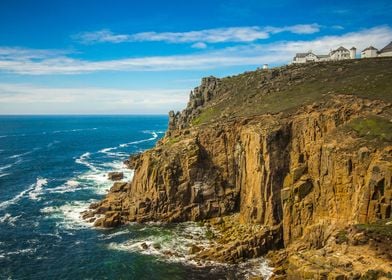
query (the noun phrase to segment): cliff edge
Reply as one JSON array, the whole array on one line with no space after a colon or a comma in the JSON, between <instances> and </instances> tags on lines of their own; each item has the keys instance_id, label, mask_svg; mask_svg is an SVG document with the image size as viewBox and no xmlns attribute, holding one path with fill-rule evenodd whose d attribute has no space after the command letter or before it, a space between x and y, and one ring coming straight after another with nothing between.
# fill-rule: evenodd
<instances>
[{"instance_id":1,"label":"cliff edge","mask_svg":"<svg viewBox=\"0 0 392 280\"><path fill-rule=\"evenodd\" d=\"M213 77L203 78L201 85L191 92L187 107L181 112L169 112L169 128L164 138L152 149L131 157L127 164L136 171L133 180L127 183L115 183L104 200L91 206L92 213L101 215L95 222L95 226L112 227L131 222L163 221L174 222L207 220L221 234L218 246L197 252L197 258L234 262L268 253L276 268L274 277L284 279L359 279L363 277L392 277L391 228L392 182L392 58L383 58L284 66L269 70L259 70L221 79Z\"/></svg>"}]
</instances>

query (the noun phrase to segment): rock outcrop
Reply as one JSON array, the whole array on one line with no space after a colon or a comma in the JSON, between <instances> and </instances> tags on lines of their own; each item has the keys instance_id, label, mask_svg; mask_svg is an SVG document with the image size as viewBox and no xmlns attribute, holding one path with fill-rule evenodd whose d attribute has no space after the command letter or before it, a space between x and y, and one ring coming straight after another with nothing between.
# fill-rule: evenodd
<instances>
[{"instance_id":1,"label":"rock outcrop","mask_svg":"<svg viewBox=\"0 0 392 280\"><path fill-rule=\"evenodd\" d=\"M124 176L123 172L109 172L108 175L108 179L114 181L118 181L123 179L124 177Z\"/></svg>"},{"instance_id":2,"label":"rock outcrop","mask_svg":"<svg viewBox=\"0 0 392 280\"><path fill-rule=\"evenodd\" d=\"M200 258L210 258L222 261L234 261L244 258L260 256L271 250L285 248L284 255L285 264L281 272L292 278L322 279L336 274L337 279L354 279L361 266L348 268L346 273L319 251L330 246L330 252L342 252L339 244L335 248L337 233L351 225L369 223L391 218L392 196L392 108L390 103L392 88L389 84L389 94L384 98L379 97L378 84L386 78L392 80L392 74L380 71L371 74L378 77L373 84L374 92L369 92L367 99L361 94L349 94L356 85L335 80L331 84L342 94L328 93L314 97L312 87L306 96L298 95L304 100L290 107L282 100L273 101L282 103L282 109L265 112L256 101L264 100L274 108L280 105L271 101L271 90L280 94L293 88L292 96L299 85L306 90L318 80L328 83L328 67L339 67L350 79L350 73L356 71L357 62L341 62L334 64L319 64L320 74L309 73L312 78L308 81L299 75L317 66L294 66L266 72L259 80L261 93L244 97L233 94L233 88L239 89L245 84L252 84L255 76L237 78L242 82L234 86L231 81L211 77L203 79L202 84L192 92L187 108L181 113L169 112L169 129L165 137L158 142L155 148L131 158L127 163L136 170L132 182L114 186L104 200L94 206L92 212L103 216L94 223L98 226L110 227L130 222L164 221L168 222L197 221L236 214L236 222L245 225L261 225L260 229L238 238L219 248L197 252ZM221 100L241 102L239 106L249 105L249 110L240 114L238 110L227 115L228 106L222 104ZM322 267L323 277L315 264L308 264L311 254L320 254L320 262L329 262L329 268ZM382 273L392 263L383 257ZM298 272L301 265L309 267L305 275ZM392 66L392 60L382 60L385 65ZM373 65L374 61L359 63ZM223 114L216 113L216 109L222 109ZM283 84L287 79L291 84Z\"/></svg>"}]
</instances>

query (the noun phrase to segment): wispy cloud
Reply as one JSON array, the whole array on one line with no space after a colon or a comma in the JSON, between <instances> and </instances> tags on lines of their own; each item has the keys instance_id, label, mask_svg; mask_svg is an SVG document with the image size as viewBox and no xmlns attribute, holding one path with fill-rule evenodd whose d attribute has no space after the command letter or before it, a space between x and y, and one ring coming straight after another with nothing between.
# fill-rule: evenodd
<instances>
[{"instance_id":1,"label":"wispy cloud","mask_svg":"<svg viewBox=\"0 0 392 280\"><path fill-rule=\"evenodd\" d=\"M50 104L49 113L78 113L82 112L97 113L103 112L120 113L134 112L155 113L165 113L172 109L180 109L185 105L188 98L188 90L182 89L153 89L133 90L113 88L99 88L89 87L75 88L47 87L25 84L20 84L0 83L0 113L4 114L11 112L15 112L15 108L20 108L21 112L25 114L39 112L42 108L42 104Z\"/></svg>"},{"instance_id":2,"label":"wispy cloud","mask_svg":"<svg viewBox=\"0 0 392 280\"><path fill-rule=\"evenodd\" d=\"M207 44L203 42L199 42L195 43L191 46L192 48L203 49L207 48Z\"/></svg>"},{"instance_id":3,"label":"wispy cloud","mask_svg":"<svg viewBox=\"0 0 392 280\"><path fill-rule=\"evenodd\" d=\"M268 27L264 28L265 31L274 34L284 32L290 32L296 34L311 34L316 33L320 31L321 26L317 24L300 24L298 25L287 26L281 27Z\"/></svg>"},{"instance_id":4,"label":"wispy cloud","mask_svg":"<svg viewBox=\"0 0 392 280\"><path fill-rule=\"evenodd\" d=\"M80 33L74 36L75 39L87 44L111 42L110 43L159 41L170 43L209 43L240 42L252 42L257 40L269 38L271 34L274 34L284 32L289 32L297 34L310 34L319 32L321 26L317 24L300 24L298 25L279 27L273 27L269 26L265 27L254 26L240 27L218 28L184 32L145 32L130 34L116 34L107 29L91 32Z\"/></svg>"},{"instance_id":5,"label":"wispy cloud","mask_svg":"<svg viewBox=\"0 0 392 280\"><path fill-rule=\"evenodd\" d=\"M207 69L219 68L232 66L259 65L264 63L277 64L288 63L296 52L300 52L311 50L320 53L326 53L331 49L339 47L341 45L348 47L354 46L359 49L363 49L369 45L373 45L380 48L386 45L392 37L392 29L388 26L381 26L373 28L349 33L338 36L324 36L313 40L303 41L282 41L266 44L246 44L215 50L205 50L201 52L185 55L156 56L99 61L91 61L72 58L66 55L54 55L51 53L41 58L30 58L27 50L22 60L18 55L6 54L6 59L0 58L0 71L12 72L12 73L33 75L46 74L73 74L94 72L101 71L159 71L182 70Z\"/></svg>"},{"instance_id":6,"label":"wispy cloud","mask_svg":"<svg viewBox=\"0 0 392 280\"><path fill-rule=\"evenodd\" d=\"M17 59L21 60L32 59L47 59L53 57L58 57L58 56L70 54L75 52L76 51L68 50L61 50L39 49L33 49L17 47L1 47L0 45L0 60L6 60L10 59L13 60Z\"/></svg>"}]
</instances>

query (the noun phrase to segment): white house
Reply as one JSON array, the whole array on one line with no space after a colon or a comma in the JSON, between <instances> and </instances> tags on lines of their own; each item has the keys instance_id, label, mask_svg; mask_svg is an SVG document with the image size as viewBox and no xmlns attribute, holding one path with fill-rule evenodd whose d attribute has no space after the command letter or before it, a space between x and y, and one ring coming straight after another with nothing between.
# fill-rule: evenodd
<instances>
[{"instance_id":1,"label":"white house","mask_svg":"<svg viewBox=\"0 0 392 280\"><path fill-rule=\"evenodd\" d=\"M377 57L378 55L378 49L377 49L372 46L370 46L368 47L363 50L362 50L361 54L361 58L370 58Z\"/></svg>"},{"instance_id":2,"label":"white house","mask_svg":"<svg viewBox=\"0 0 392 280\"><path fill-rule=\"evenodd\" d=\"M330 55L330 60L337 60L350 59L350 51L342 46L337 49L330 52L329 57Z\"/></svg>"},{"instance_id":3,"label":"white house","mask_svg":"<svg viewBox=\"0 0 392 280\"><path fill-rule=\"evenodd\" d=\"M357 48L353 47L349 50L341 46L339 48L330 51L329 55L319 55L315 54L311 51L304 53L297 53L293 59L292 63L304 63L311 62L330 61L350 59L356 59L356 49ZM366 58L381 57L392 56L392 40L390 43L379 51L375 47L371 46L364 49L361 53L361 58Z\"/></svg>"},{"instance_id":4,"label":"white house","mask_svg":"<svg viewBox=\"0 0 392 280\"><path fill-rule=\"evenodd\" d=\"M297 53L295 57L293 59L292 63L297 63L316 62L325 61L336 60L340 60L353 58L354 59L356 54L356 50L354 47L350 50L347 49L343 47L339 47L338 49L334 50L332 50L329 54L325 55L317 55L310 51L306 53Z\"/></svg>"},{"instance_id":5,"label":"white house","mask_svg":"<svg viewBox=\"0 0 392 280\"><path fill-rule=\"evenodd\" d=\"M313 54L312 51L310 51L306 53L297 53L295 57L293 59L293 63L301 63L312 62L319 61L317 55Z\"/></svg>"},{"instance_id":6,"label":"white house","mask_svg":"<svg viewBox=\"0 0 392 280\"><path fill-rule=\"evenodd\" d=\"M382 57L387 56L392 56L392 40L390 43L379 51L378 56Z\"/></svg>"}]
</instances>

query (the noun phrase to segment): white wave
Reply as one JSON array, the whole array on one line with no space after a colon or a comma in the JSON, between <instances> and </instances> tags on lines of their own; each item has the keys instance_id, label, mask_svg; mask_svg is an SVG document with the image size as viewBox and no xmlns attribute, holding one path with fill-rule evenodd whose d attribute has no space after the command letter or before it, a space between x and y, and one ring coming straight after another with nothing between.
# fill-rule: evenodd
<instances>
[{"instance_id":1,"label":"white wave","mask_svg":"<svg viewBox=\"0 0 392 280\"><path fill-rule=\"evenodd\" d=\"M13 159L13 158L17 158L21 157L25 155L31 154L33 151L29 151L24 153L18 154L16 154L8 157L8 158Z\"/></svg>"},{"instance_id":2,"label":"white wave","mask_svg":"<svg viewBox=\"0 0 392 280\"><path fill-rule=\"evenodd\" d=\"M1 173L0 176L0 178L3 177L10 175L10 173Z\"/></svg>"},{"instance_id":3,"label":"white wave","mask_svg":"<svg viewBox=\"0 0 392 280\"><path fill-rule=\"evenodd\" d=\"M101 153L106 153L112 150L114 150L118 148L119 147L108 147L110 148L105 148L98 151Z\"/></svg>"},{"instance_id":4,"label":"white wave","mask_svg":"<svg viewBox=\"0 0 392 280\"><path fill-rule=\"evenodd\" d=\"M55 224L64 229L72 230L76 229L80 229L92 226L92 224L82 219L81 212L86 211L91 203L95 202L95 200L91 200L87 201L73 201L65 204L61 206L52 206L46 207L41 209L40 212L46 215L59 221Z\"/></svg>"},{"instance_id":5,"label":"white wave","mask_svg":"<svg viewBox=\"0 0 392 280\"><path fill-rule=\"evenodd\" d=\"M195 260L193 255L189 253L190 246L195 245L201 248L209 248L217 243L206 238L207 227L203 227L191 222L178 224L173 228L169 229L158 225L151 226L147 225L138 231L146 232L147 236L143 236L138 238L133 238L123 242L110 242L107 246L110 250L115 250L131 252L136 252L141 254L152 255L164 261L169 262L182 263L199 267L210 266L219 267L224 270L229 269L237 272L241 279L250 279L256 276L263 276L263 279L269 279L272 275L273 268L269 266L267 261L262 257L248 260L239 264L228 264L202 260ZM128 229L111 234L103 234L99 237L104 240L109 240L116 237L115 236L129 233Z\"/></svg>"},{"instance_id":6,"label":"white wave","mask_svg":"<svg viewBox=\"0 0 392 280\"><path fill-rule=\"evenodd\" d=\"M13 137L26 136L26 134L12 134L8 135L0 135L0 138Z\"/></svg>"},{"instance_id":7,"label":"white wave","mask_svg":"<svg viewBox=\"0 0 392 280\"><path fill-rule=\"evenodd\" d=\"M73 179L69 180L64 184L57 187L48 189L48 192L53 193L62 193L73 192L77 190L80 185L81 184L77 181Z\"/></svg>"},{"instance_id":8,"label":"white wave","mask_svg":"<svg viewBox=\"0 0 392 280\"><path fill-rule=\"evenodd\" d=\"M152 137L150 138L134 141L133 141L126 143L120 144L116 147L110 147L99 150L98 152L106 154L109 156L115 157L116 156L125 156L126 154L121 152L117 153L109 152L120 148L128 147L130 145L134 145L139 144L145 142L152 141L158 138L158 136L156 132L152 131L143 131L143 133L148 133L152 135Z\"/></svg>"},{"instance_id":9,"label":"white wave","mask_svg":"<svg viewBox=\"0 0 392 280\"><path fill-rule=\"evenodd\" d=\"M29 254L33 254L35 253L37 249L35 248L27 248L25 249L21 249L16 251L6 252L2 252L2 255L1 253L0 258L6 258L7 256L18 255L22 254L23 255Z\"/></svg>"},{"instance_id":10,"label":"white wave","mask_svg":"<svg viewBox=\"0 0 392 280\"><path fill-rule=\"evenodd\" d=\"M0 210L3 210L7 208L11 205L16 203L27 193L33 190L36 184L32 184L28 189L22 191L18 194L12 198L6 201L0 203Z\"/></svg>"},{"instance_id":11,"label":"white wave","mask_svg":"<svg viewBox=\"0 0 392 280\"><path fill-rule=\"evenodd\" d=\"M246 279L251 279L254 277L260 276L260 275L265 279L269 279L273 274L273 267L270 267L266 259L262 257L251 259L250 259L244 262L238 264L238 268L243 271L245 271L245 275Z\"/></svg>"},{"instance_id":12,"label":"white wave","mask_svg":"<svg viewBox=\"0 0 392 280\"><path fill-rule=\"evenodd\" d=\"M0 171L2 171L7 169L13 166L15 164L6 164L8 165L0 166Z\"/></svg>"},{"instance_id":13,"label":"white wave","mask_svg":"<svg viewBox=\"0 0 392 280\"><path fill-rule=\"evenodd\" d=\"M115 147L111 147L102 149L97 152L102 153L108 155L106 156L113 157L124 157L128 155L127 153L121 152L110 152L112 151L120 148L122 144L118 145L120 146Z\"/></svg>"},{"instance_id":14,"label":"white wave","mask_svg":"<svg viewBox=\"0 0 392 280\"><path fill-rule=\"evenodd\" d=\"M14 227L16 226L15 223L21 216L22 215L14 216L10 215L12 214L7 213L2 217L0 217L0 223L6 223Z\"/></svg>"},{"instance_id":15,"label":"white wave","mask_svg":"<svg viewBox=\"0 0 392 280\"><path fill-rule=\"evenodd\" d=\"M208 248L214 242L206 238L206 234L207 228L199 226L196 223L188 222L176 225L173 229L169 229L154 225L155 226L148 225L144 228L140 229L140 231L149 231L154 232L149 235L138 238L134 238L124 242L120 243L113 242L109 243L108 248L114 250L137 252L142 254L153 255L161 258L169 262L182 262L192 264L196 264L193 259L193 255L189 254L189 250L193 244L203 248ZM206 261L203 265L207 265ZM213 262L207 262L210 264Z\"/></svg>"},{"instance_id":16,"label":"white wave","mask_svg":"<svg viewBox=\"0 0 392 280\"><path fill-rule=\"evenodd\" d=\"M82 129L74 129L64 130L60 130L52 131L53 134L61 133L74 132L87 131L96 130L99 128L84 128ZM43 134L45 133L47 132L43 132Z\"/></svg>"},{"instance_id":17,"label":"white wave","mask_svg":"<svg viewBox=\"0 0 392 280\"><path fill-rule=\"evenodd\" d=\"M93 164L89 163L87 159L90 158L91 154L90 152L85 152L87 153L82 154L79 158L75 160L76 163L84 165L90 169L94 171L98 171L98 170Z\"/></svg>"},{"instance_id":18,"label":"white wave","mask_svg":"<svg viewBox=\"0 0 392 280\"><path fill-rule=\"evenodd\" d=\"M40 195L42 195L43 192L43 188L48 182L49 181L45 178L37 178L37 180L33 188L29 193L29 198L33 200L38 200Z\"/></svg>"},{"instance_id":19,"label":"white wave","mask_svg":"<svg viewBox=\"0 0 392 280\"><path fill-rule=\"evenodd\" d=\"M48 144L47 143L47 148L50 148L55 145L61 142L57 140L55 140L53 141Z\"/></svg>"},{"instance_id":20,"label":"white wave","mask_svg":"<svg viewBox=\"0 0 392 280\"><path fill-rule=\"evenodd\" d=\"M152 137L150 138L134 141L128 143L120 144L119 147L126 147L130 145L134 145L150 141L152 141L158 138L158 136L156 132L149 132L147 133L151 133Z\"/></svg>"},{"instance_id":21,"label":"white wave","mask_svg":"<svg viewBox=\"0 0 392 280\"><path fill-rule=\"evenodd\" d=\"M109 240L115 237L123 235L127 235L129 234L129 230L128 229L124 229L126 230L119 231L109 234L102 234L100 235L100 239L105 240Z\"/></svg>"}]
</instances>

